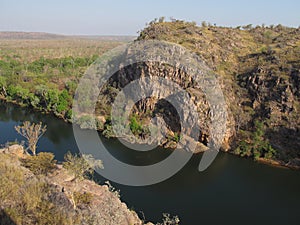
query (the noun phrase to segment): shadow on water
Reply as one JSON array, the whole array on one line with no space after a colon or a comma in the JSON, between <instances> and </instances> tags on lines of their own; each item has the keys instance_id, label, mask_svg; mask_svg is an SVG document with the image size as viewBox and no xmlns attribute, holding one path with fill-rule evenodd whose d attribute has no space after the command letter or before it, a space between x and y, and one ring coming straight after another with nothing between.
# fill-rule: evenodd
<instances>
[{"instance_id":1,"label":"shadow on water","mask_svg":"<svg viewBox=\"0 0 300 225\"><path fill-rule=\"evenodd\" d=\"M11 219L9 215L7 215L7 213L2 209L0 209L0 224L3 225L16 225L16 223Z\"/></svg>"},{"instance_id":2,"label":"shadow on water","mask_svg":"<svg viewBox=\"0 0 300 225\"><path fill-rule=\"evenodd\" d=\"M143 218L141 210L147 219L154 222L160 221L164 212L174 215L178 215L181 221L180 225L219 224L225 225L237 224L280 225L278 224L298 225L300 220L300 172L287 169L281 169L257 163L251 160L239 158L225 153L219 153L216 159L208 169L203 172L197 170L201 158L201 154L193 156L189 162L177 174L161 183L142 187L131 187L110 182L121 191L121 200L127 203L128 207L134 209ZM65 153L69 150L74 152L78 150L73 134L72 126L52 116L30 111L8 104L0 104L0 143L23 139L14 131L14 126L25 120L36 122L42 121L48 128L46 133L39 142L38 150L53 152L58 160L62 160ZM115 139L103 139L104 143L114 157L122 161L138 165L159 161L170 154L169 150L157 148L154 152L136 153L126 148ZM104 183L107 179L98 175L94 176L100 183ZM87 143L92 149L93 143ZM88 138L89 131L85 131Z\"/></svg>"}]
</instances>

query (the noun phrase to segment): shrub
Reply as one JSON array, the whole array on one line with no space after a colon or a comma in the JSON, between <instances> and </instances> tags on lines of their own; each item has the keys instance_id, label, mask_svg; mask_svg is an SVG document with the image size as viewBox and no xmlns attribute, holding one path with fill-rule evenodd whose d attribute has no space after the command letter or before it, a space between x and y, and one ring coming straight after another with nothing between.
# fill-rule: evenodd
<instances>
[{"instance_id":1,"label":"shrub","mask_svg":"<svg viewBox=\"0 0 300 225\"><path fill-rule=\"evenodd\" d=\"M141 124L138 122L136 117L134 115L132 118L131 116L130 123L130 128L133 134L135 135L139 134L143 132L143 128Z\"/></svg>"},{"instance_id":2,"label":"shrub","mask_svg":"<svg viewBox=\"0 0 300 225\"><path fill-rule=\"evenodd\" d=\"M75 154L73 155L69 152L64 156L65 162L63 162L63 167L69 171L73 176L74 174L74 180L81 180L85 178L89 178L94 173L94 169L97 168L103 168L102 162L103 161L94 159L91 155L81 155Z\"/></svg>"},{"instance_id":3,"label":"shrub","mask_svg":"<svg viewBox=\"0 0 300 225\"><path fill-rule=\"evenodd\" d=\"M73 195L74 200L76 205L78 206L79 205L89 205L91 203L93 196L91 193L83 192L85 193L78 192L74 192Z\"/></svg>"},{"instance_id":4,"label":"shrub","mask_svg":"<svg viewBox=\"0 0 300 225\"><path fill-rule=\"evenodd\" d=\"M11 198L15 199L18 194L19 190L19 189L23 184L24 186L24 173L15 166L13 160L11 156L3 154L1 154L0 167L0 172L1 176L0 183L0 202L4 204L6 200ZM16 188L11 188L14 187Z\"/></svg>"},{"instance_id":5,"label":"shrub","mask_svg":"<svg viewBox=\"0 0 300 225\"><path fill-rule=\"evenodd\" d=\"M109 138L114 137L115 134L114 133L113 128L111 124L111 121L106 121L106 123L104 125L104 129L102 133L102 134L105 138Z\"/></svg>"},{"instance_id":6,"label":"shrub","mask_svg":"<svg viewBox=\"0 0 300 225\"><path fill-rule=\"evenodd\" d=\"M178 225L180 221L179 217L177 216L175 216L171 217L170 214L166 213L163 213L163 222L161 223L157 223L157 225Z\"/></svg>"},{"instance_id":7,"label":"shrub","mask_svg":"<svg viewBox=\"0 0 300 225\"><path fill-rule=\"evenodd\" d=\"M56 160L54 160L54 155L51 153L45 152L41 152L37 154L39 155L33 156L29 156L26 158L22 160L22 165L27 168L31 170L34 174L38 175L43 174L45 175L52 172L56 169Z\"/></svg>"},{"instance_id":8,"label":"shrub","mask_svg":"<svg viewBox=\"0 0 300 225\"><path fill-rule=\"evenodd\" d=\"M92 116L88 115L84 115L82 116L76 121L79 125L81 129L96 129L96 125L95 122L96 122Z\"/></svg>"},{"instance_id":9,"label":"shrub","mask_svg":"<svg viewBox=\"0 0 300 225\"><path fill-rule=\"evenodd\" d=\"M181 138L181 134L179 132L175 132L173 135L169 134L167 136L168 141L173 141L177 143L179 143L179 142Z\"/></svg>"},{"instance_id":10,"label":"shrub","mask_svg":"<svg viewBox=\"0 0 300 225\"><path fill-rule=\"evenodd\" d=\"M71 97L67 91L65 90L64 90L59 94L58 99L58 101L57 105L56 110L58 113L61 113L69 109L69 102L71 101Z\"/></svg>"}]
</instances>

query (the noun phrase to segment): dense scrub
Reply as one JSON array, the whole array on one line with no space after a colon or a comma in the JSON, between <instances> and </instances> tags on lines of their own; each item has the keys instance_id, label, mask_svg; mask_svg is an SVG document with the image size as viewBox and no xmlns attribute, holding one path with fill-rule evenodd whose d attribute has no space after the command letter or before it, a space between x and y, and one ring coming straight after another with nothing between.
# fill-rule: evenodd
<instances>
[{"instance_id":1,"label":"dense scrub","mask_svg":"<svg viewBox=\"0 0 300 225\"><path fill-rule=\"evenodd\" d=\"M51 112L62 118L69 120L72 114L71 108L73 96L79 79L84 73L87 68L91 64L104 52L123 43L119 42L78 39L48 40L5 40L0 40L1 45L0 50L0 97L8 101L12 101L24 106L28 106L46 112Z\"/></svg>"}]
</instances>

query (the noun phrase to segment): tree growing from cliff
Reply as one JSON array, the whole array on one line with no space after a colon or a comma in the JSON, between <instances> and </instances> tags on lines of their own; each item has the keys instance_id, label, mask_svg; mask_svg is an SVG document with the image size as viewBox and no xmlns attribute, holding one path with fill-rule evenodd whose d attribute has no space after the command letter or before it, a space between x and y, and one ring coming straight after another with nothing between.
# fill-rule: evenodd
<instances>
[{"instance_id":1,"label":"tree growing from cliff","mask_svg":"<svg viewBox=\"0 0 300 225\"><path fill-rule=\"evenodd\" d=\"M15 126L15 130L26 139L28 147L28 149L33 153L31 154L36 155L36 150L38 140L42 137L41 136L46 132L46 125L43 125L41 122L37 124L29 122L30 121L26 121L21 125Z\"/></svg>"},{"instance_id":2,"label":"tree growing from cliff","mask_svg":"<svg viewBox=\"0 0 300 225\"><path fill-rule=\"evenodd\" d=\"M249 133L247 138L243 137L248 140L242 140L239 144L237 148L235 149L235 153L240 155L243 156L254 157L256 160L262 157L264 158L271 159L276 155L276 150L272 148L272 147L267 139L266 139L264 123L258 120L254 120L254 129L253 133Z\"/></svg>"}]
</instances>

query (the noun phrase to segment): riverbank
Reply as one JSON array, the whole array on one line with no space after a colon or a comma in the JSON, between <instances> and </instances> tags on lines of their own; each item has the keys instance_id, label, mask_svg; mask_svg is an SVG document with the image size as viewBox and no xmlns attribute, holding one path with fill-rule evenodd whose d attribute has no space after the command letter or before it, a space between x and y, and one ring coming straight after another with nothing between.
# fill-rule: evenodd
<instances>
[{"instance_id":1,"label":"riverbank","mask_svg":"<svg viewBox=\"0 0 300 225\"><path fill-rule=\"evenodd\" d=\"M0 105L3 101L4 104L12 104L22 108L29 109L35 111L39 113L55 116L57 118L62 120L67 123L71 123L72 122L71 119L66 119L63 115L59 114L56 113L50 110L45 110L40 108L36 108L31 106L29 106L21 102L19 102L15 100L8 99L2 95L0 95Z\"/></svg>"},{"instance_id":2,"label":"riverbank","mask_svg":"<svg viewBox=\"0 0 300 225\"><path fill-rule=\"evenodd\" d=\"M265 164L276 167L281 168L297 170L300 170L300 166L298 165L300 161L300 159L297 160L297 165L293 165L292 163L285 163L281 161L278 161L270 159L259 158L259 159L255 160L260 163Z\"/></svg>"},{"instance_id":3,"label":"riverbank","mask_svg":"<svg viewBox=\"0 0 300 225\"><path fill-rule=\"evenodd\" d=\"M300 170L300 159L296 159L291 162L287 163L281 160L272 159L260 158L259 158L255 160L252 158L246 157L242 157L243 158L248 158L248 160L253 160L259 163L265 164L271 166L288 169L299 170ZM43 111L45 110L38 109L24 105L21 104L16 101L8 100L2 96L0 96L0 103L1 101L5 104L12 104L17 106L26 110L29 108L35 112L53 116L61 120L66 123L72 124L72 120L68 120L63 117L63 116L55 114L54 112L50 111ZM175 149L177 143L174 141L170 141L165 143L165 145L160 146L169 149ZM207 147L202 144L199 141L195 154L203 153L207 148ZM236 154L235 153L235 152L230 150L224 151L220 150L228 154L232 154L238 157L241 157L240 155ZM104 136L104 138L118 138L113 135L109 137ZM98 131L102 133L105 129L98 129ZM85 127L81 129L91 129L85 126Z\"/></svg>"}]
</instances>

